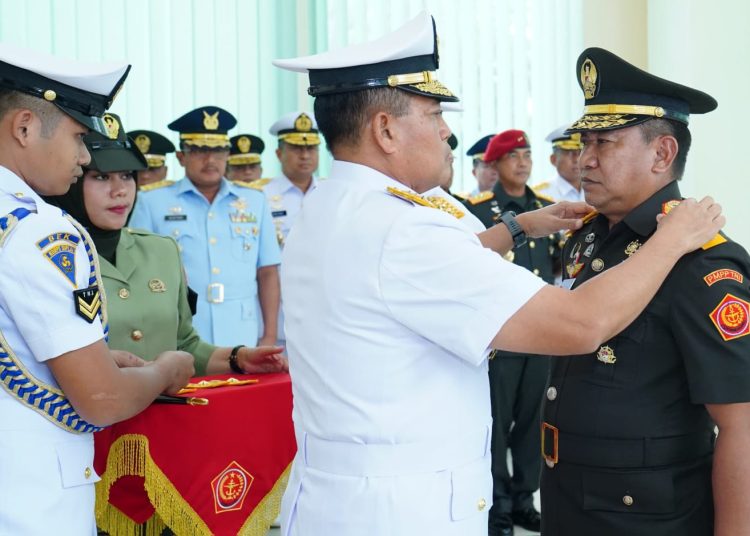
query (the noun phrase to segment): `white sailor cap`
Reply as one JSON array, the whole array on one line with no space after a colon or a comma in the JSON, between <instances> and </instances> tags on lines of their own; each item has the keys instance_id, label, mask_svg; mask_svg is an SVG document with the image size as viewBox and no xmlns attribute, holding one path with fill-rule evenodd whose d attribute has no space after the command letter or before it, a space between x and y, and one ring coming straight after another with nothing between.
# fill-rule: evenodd
<instances>
[{"instance_id":1,"label":"white sailor cap","mask_svg":"<svg viewBox=\"0 0 750 536\"><path fill-rule=\"evenodd\" d=\"M578 150L582 149L581 137L580 133L566 133L566 130L570 128L570 124L565 124L549 133L545 139L545 141L552 143L553 148L558 148L564 150Z\"/></svg>"},{"instance_id":2,"label":"white sailor cap","mask_svg":"<svg viewBox=\"0 0 750 536\"><path fill-rule=\"evenodd\" d=\"M285 114L270 127L269 132L271 135L276 136L281 140L292 145L320 145L320 138L317 123L313 114L309 114L301 111L296 111Z\"/></svg>"},{"instance_id":3,"label":"white sailor cap","mask_svg":"<svg viewBox=\"0 0 750 536\"><path fill-rule=\"evenodd\" d=\"M0 87L25 93L51 102L77 121L91 129L106 135L107 131L101 117L110 106L123 84L130 70L130 65L124 62L92 63L66 59L6 44L0 43Z\"/></svg>"},{"instance_id":4,"label":"white sailor cap","mask_svg":"<svg viewBox=\"0 0 750 536\"><path fill-rule=\"evenodd\" d=\"M434 21L426 12L422 12L397 30L374 41L306 57L275 60L274 65L287 70L309 73L310 80L309 95L316 96L349 92L382 87L393 87L416 94L434 98L441 101L458 101L458 97L435 78L434 72L439 67L438 44Z\"/></svg>"}]
</instances>

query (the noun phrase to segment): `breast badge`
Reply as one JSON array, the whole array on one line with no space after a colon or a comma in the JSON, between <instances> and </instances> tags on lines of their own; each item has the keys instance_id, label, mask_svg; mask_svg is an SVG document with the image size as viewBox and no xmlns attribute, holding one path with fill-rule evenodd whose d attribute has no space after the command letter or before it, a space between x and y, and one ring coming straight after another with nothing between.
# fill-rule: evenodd
<instances>
[{"instance_id":1,"label":"breast badge","mask_svg":"<svg viewBox=\"0 0 750 536\"><path fill-rule=\"evenodd\" d=\"M629 257L635 253L641 246L642 244L637 240L633 240L635 241L630 242L626 248L624 252Z\"/></svg>"},{"instance_id":2,"label":"breast badge","mask_svg":"<svg viewBox=\"0 0 750 536\"><path fill-rule=\"evenodd\" d=\"M256 223L257 219L253 213L246 211L248 205L244 198L238 198L231 202L230 206L236 210L228 215L233 223Z\"/></svg>"},{"instance_id":3,"label":"breast badge","mask_svg":"<svg viewBox=\"0 0 750 536\"><path fill-rule=\"evenodd\" d=\"M164 293L166 290L166 286L164 282L157 278L149 280L148 285L151 292L158 293Z\"/></svg>"},{"instance_id":4,"label":"breast badge","mask_svg":"<svg viewBox=\"0 0 750 536\"><path fill-rule=\"evenodd\" d=\"M750 324L749 320L750 312L750 303L733 295L728 293L710 314L709 317L719 332L724 341L728 341L742 337L750 333Z\"/></svg>"},{"instance_id":5,"label":"breast badge","mask_svg":"<svg viewBox=\"0 0 750 536\"><path fill-rule=\"evenodd\" d=\"M608 364L615 364L617 360L613 350L608 346L605 345L600 347L597 353L597 360L603 363Z\"/></svg>"}]
</instances>

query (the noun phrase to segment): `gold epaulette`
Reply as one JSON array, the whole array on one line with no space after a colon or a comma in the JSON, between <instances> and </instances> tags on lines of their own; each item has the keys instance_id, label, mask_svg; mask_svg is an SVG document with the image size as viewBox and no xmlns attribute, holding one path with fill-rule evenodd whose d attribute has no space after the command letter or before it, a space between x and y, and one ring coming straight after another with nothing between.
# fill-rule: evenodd
<instances>
[{"instance_id":1,"label":"gold epaulette","mask_svg":"<svg viewBox=\"0 0 750 536\"><path fill-rule=\"evenodd\" d=\"M464 192L452 192L452 195L463 200L467 200L470 196L468 193Z\"/></svg>"},{"instance_id":2,"label":"gold epaulette","mask_svg":"<svg viewBox=\"0 0 750 536\"><path fill-rule=\"evenodd\" d=\"M459 219L464 217L465 213L459 209L446 199L439 196L429 196L425 198L432 203L437 208Z\"/></svg>"},{"instance_id":3,"label":"gold epaulette","mask_svg":"<svg viewBox=\"0 0 750 536\"><path fill-rule=\"evenodd\" d=\"M494 193L491 191L485 191L473 196L469 197L467 201L471 204L474 205L484 202L494 197Z\"/></svg>"},{"instance_id":4,"label":"gold epaulette","mask_svg":"<svg viewBox=\"0 0 750 536\"><path fill-rule=\"evenodd\" d=\"M723 243L727 242L726 238L723 234L717 233L714 238L702 246L702 250L707 250L716 246Z\"/></svg>"},{"instance_id":5,"label":"gold epaulette","mask_svg":"<svg viewBox=\"0 0 750 536\"><path fill-rule=\"evenodd\" d=\"M241 187L254 189L259 191L263 191L264 187L273 180L269 178L262 178L249 182L242 181L236 180L238 181L232 181L234 184Z\"/></svg>"},{"instance_id":6,"label":"gold epaulette","mask_svg":"<svg viewBox=\"0 0 750 536\"><path fill-rule=\"evenodd\" d=\"M530 188L536 193L540 190L542 190L549 187L551 182L547 181L535 185Z\"/></svg>"},{"instance_id":7,"label":"gold epaulette","mask_svg":"<svg viewBox=\"0 0 750 536\"><path fill-rule=\"evenodd\" d=\"M143 192L150 191L176 184L177 182L166 179L160 181L139 187L139 191Z\"/></svg>"},{"instance_id":8,"label":"gold epaulette","mask_svg":"<svg viewBox=\"0 0 750 536\"><path fill-rule=\"evenodd\" d=\"M533 190L536 197L539 199L552 203L556 203L556 200L552 197L545 194L542 194L534 190Z\"/></svg>"},{"instance_id":9,"label":"gold epaulette","mask_svg":"<svg viewBox=\"0 0 750 536\"><path fill-rule=\"evenodd\" d=\"M414 203L422 206L426 206L432 208L439 208L427 199L417 194L407 191L388 186L386 189L388 193L399 198L410 201Z\"/></svg>"},{"instance_id":10,"label":"gold epaulette","mask_svg":"<svg viewBox=\"0 0 750 536\"><path fill-rule=\"evenodd\" d=\"M585 225L587 224L597 217L599 213L596 209L586 214L582 219L582 224ZM564 235L565 240L569 239L577 231L567 230Z\"/></svg>"},{"instance_id":11,"label":"gold epaulette","mask_svg":"<svg viewBox=\"0 0 750 536\"><path fill-rule=\"evenodd\" d=\"M587 214L583 217L582 221L584 225L588 223L598 216L598 214L599 214L597 210L593 210Z\"/></svg>"}]
</instances>

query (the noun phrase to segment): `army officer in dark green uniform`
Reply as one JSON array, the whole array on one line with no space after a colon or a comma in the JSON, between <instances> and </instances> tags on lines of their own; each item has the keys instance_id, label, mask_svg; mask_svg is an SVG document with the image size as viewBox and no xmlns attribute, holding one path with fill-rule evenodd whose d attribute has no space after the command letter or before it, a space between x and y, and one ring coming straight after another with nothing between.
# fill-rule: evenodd
<instances>
[{"instance_id":1,"label":"army officer in dark green uniform","mask_svg":"<svg viewBox=\"0 0 750 536\"><path fill-rule=\"evenodd\" d=\"M591 354L553 360L543 413L544 466L541 491L543 511L542 532L545 536L594 535L621 536L722 536L750 534L750 366L750 257L743 247L719 234L712 241L678 261L654 298L631 324ZM688 116L714 110L718 103L706 93L647 74L605 50L591 47L579 56L576 73L585 97L584 115L567 132L580 132L584 146L579 161L586 201L598 210L568 241L563 252L564 285L575 289L629 259L657 230L657 216L671 210L682 199L678 185L691 143ZM714 444L714 424L720 431ZM570 313L588 315L585 310Z\"/></svg>"},{"instance_id":2,"label":"army officer in dark green uniform","mask_svg":"<svg viewBox=\"0 0 750 536\"><path fill-rule=\"evenodd\" d=\"M86 146L91 154L91 161L82 177L66 195L47 199L72 215L87 228L96 245L103 280L107 296L110 326L109 345L112 349L125 350L149 360L166 350L181 349L194 355L196 375L227 373L250 373L287 371L287 364L278 347L249 348L241 345L231 348L216 347L201 340L192 325L192 317L187 297L187 284L177 245L171 238L125 227L135 201L136 191L135 172L147 168L144 157L127 136L118 117L109 113L108 136L92 132L85 137Z\"/></svg>"},{"instance_id":3,"label":"army officer in dark green uniform","mask_svg":"<svg viewBox=\"0 0 750 536\"><path fill-rule=\"evenodd\" d=\"M489 536L511 536L515 524L532 531L539 531L540 517L533 504L533 493L538 489L541 466L539 424L541 403L548 372L548 360L542 357L506 352L496 352L496 358L489 362L490 389L493 420L492 446L493 502L489 515ZM520 130L506 130L490 139L483 157L485 163L495 169L499 177L492 190L470 198L466 203L469 210L489 228L505 217L535 210L551 204L552 200L537 194L527 186L532 167L531 148L526 134ZM552 285L559 258L559 240L555 234L545 237L532 239L516 245L508 258ZM513 469L512 478L508 470L507 451L511 452Z\"/></svg>"}]
</instances>

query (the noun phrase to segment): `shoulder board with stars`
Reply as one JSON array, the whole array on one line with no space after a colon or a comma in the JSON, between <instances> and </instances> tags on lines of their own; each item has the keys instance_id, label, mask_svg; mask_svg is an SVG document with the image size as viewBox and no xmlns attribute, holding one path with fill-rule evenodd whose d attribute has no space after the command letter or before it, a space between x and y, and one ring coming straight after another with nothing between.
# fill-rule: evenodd
<instances>
[{"instance_id":1,"label":"shoulder board with stars","mask_svg":"<svg viewBox=\"0 0 750 536\"><path fill-rule=\"evenodd\" d=\"M701 247L702 250L707 250L712 248L720 244L727 242L727 238L721 232L718 233L710 240ZM680 204L681 200L674 199L663 203L662 206L662 214L668 214L672 209Z\"/></svg>"},{"instance_id":2,"label":"shoulder board with stars","mask_svg":"<svg viewBox=\"0 0 750 536\"><path fill-rule=\"evenodd\" d=\"M492 191L486 191L478 194L474 196L468 198L468 202L473 205L475 205L486 201L491 199L495 196Z\"/></svg>"},{"instance_id":3,"label":"shoulder board with stars","mask_svg":"<svg viewBox=\"0 0 750 536\"><path fill-rule=\"evenodd\" d=\"M425 198L417 194L407 191L388 186L386 189L388 193L396 197L406 200L410 201L415 204L432 208L437 208L434 204Z\"/></svg>"},{"instance_id":4,"label":"shoulder board with stars","mask_svg":"<svg viewBox=\"0 0 750 536\"><path fill-rule=\"evenodd\" d=\"M439 196L428 196L426 199L429 201L439 209L459 219L464 217L465 213L456 207L449 201Z\"/></svg>"},{"instance_id":5,"label":"shoulder board with stars","mask_svg":"<svg viewBox=\"0 0 750 536\"><path fill-rule=\"evenodd\" d=\"M469 196L470 197L468 193L464 192L451 192L454 196L463 200L468 200Z\"/></svg>"},{"instance_id":6,"label":"shoulder board with stars","mask_svg":"<svg viewBox=\"0 0 750 536\"><path fill-rule=\"evenodd\" d=\"M165 179L160 181L139 187L139 191L143 192L150 191L170 186L175 184L177 182Z\"/></svg>"}]
</instances>

